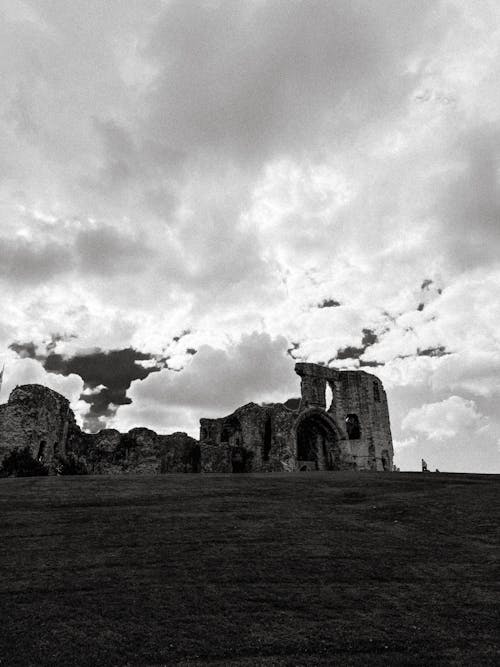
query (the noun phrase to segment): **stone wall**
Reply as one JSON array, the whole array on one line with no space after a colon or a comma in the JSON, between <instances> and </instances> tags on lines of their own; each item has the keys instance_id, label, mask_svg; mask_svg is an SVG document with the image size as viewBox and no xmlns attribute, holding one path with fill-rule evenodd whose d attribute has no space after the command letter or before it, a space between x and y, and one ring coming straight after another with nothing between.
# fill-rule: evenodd
<instances>
[{"instance_id":1,"label":"stone wall","mask_svg":"<svg viewBox=\"0 0 500 667\"><path fill-rule=\"evenodd\" d=\"M105 429L95 434L83 433L77 425L67 399L55 392L39 385L18 386L11 394L8 403L0 407L0 461L6 453L16 447L29 446L35 458L40 458L55 472L59 458L71 453L84 462L89 472L95 474L154 474L176 472L234 472L289 471L305 469L332 470L356 469L361 470L392 470L393 451L386 394L377 376L361 371L341 371L307 363L296 363L296 371L301 379L301 399L297 409L291 409L284 404L262 405L248 403L224 418L200 420L200 442L183 433L160 435L147 428L135 428L124 434L112 429ZM326 404L326 386L332 389L331 405Z\"/></svg>"},{"instance_id":2,"label":"stone wall","mask_svg":"<svg viewBox=\"0 0 500 667\"><path fill-rule=\"evenodd\" d=\"M13 449L29 446L34 458L40 458L49 468L49 472L54 473L63 459L71 453L83 462L90 474L153 474L171 472L199 472L201 468L199 442L184 433L176 433L169 435L159 435L147 428L135 428L124 434L114 429L106 429L94 434L83 433L77 424L68 400L56 392L40 385L22 385L11 392L8 403L0 406L0 461Z\"/></svg>"},{"instance_id":3,"label":"stone wall","mask_svg":"<svg viewBox=\"0 0 500 667\"><path fill-rule=\"evenodd\" d=\"M224 466L232 472L289 471L294 469L294 456L292 442L295 413L281 404L261 407L253 402L239 408L232 414L222 418L200 420L200 439L202 447L216 447L224 449Z\"/></svg>"},{"instance_id":4,"label":"stone wall","mask_svg":"<svg viewBox=\"0 0 500 667\"><path fill-rule=\"evenodd\" d=\"M23 385L15 388L11 393L7 404L0 406L0 460L10 451L15 448L30 447L33 457L37 458L50 465L56 456L65 454L67 446L74 436L77 427L73 413L66 398L54 391L39 385Z\"/></svg>"},{"instance_id":5,"label":"stone wall","mask_svg":"<svg viewBox=\"0 0 500 667\"><path fill-rule=\"evenodd\" d=\"M340 430L345 432L345 437L349 444L345 446L346 456L350 448L354 468L361 470L393 470L393 447L386 393L380 380L375 375L362 371L341 371L309 363L296 363L296 371L301 377L302 398L299 412L314 407L324 410L333 418ZM360 428L359 437L349 438L346 427L349 414L356 417ZM328 407L325 398L327 384L332 390L332 402Z\"/></svg>"}]
</instances>

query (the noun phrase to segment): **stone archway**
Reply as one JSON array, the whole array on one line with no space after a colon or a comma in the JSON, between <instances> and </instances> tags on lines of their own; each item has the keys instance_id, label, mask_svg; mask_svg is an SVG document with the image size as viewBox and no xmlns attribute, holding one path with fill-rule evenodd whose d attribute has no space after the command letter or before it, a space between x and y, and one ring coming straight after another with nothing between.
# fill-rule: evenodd
<instances>
[{"instance_id":1,"label":"stone archway","mask_svg":"<svg viewBox=\"0 0 500 667\"><path fill-rule=\"evenodd\" d=\"M298 423L296 429L296 458L298 470L340 470L340 451L336 431L330 419L321 413L313 412L303 416Z\"/></svg>"}]
</instances>

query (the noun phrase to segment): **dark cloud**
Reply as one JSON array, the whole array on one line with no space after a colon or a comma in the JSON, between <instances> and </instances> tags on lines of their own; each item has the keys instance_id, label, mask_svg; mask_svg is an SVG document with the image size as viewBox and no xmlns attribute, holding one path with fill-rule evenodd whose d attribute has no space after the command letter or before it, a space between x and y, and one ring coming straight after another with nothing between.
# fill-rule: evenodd
<instances>
[{"instance_id":1,"label":"dark cloud","mask_svg":"<svg viewBox=\"0 0 500 667\"><path fill-rule=\"evenodd\" d=\"M137 234L124 234L114 227L102 225L98 227L82 230L77 236L75 243L75 251L81 268L85 273L104 274L110 274L135 272L146 270L154 252Z\"/></svg>"},{"instance_id":2,"label":"dark cloud","mask_svg":"<svg viewBox=\"0 0 500 667\"><path fill-rule=\"evenodd\" d=\"M373 330L365 328L362 331L363 335L362 342L360 347L348 346L339 350L335 358L330 359L328 363L335 360L358 359L363 355L367 348L378 342L378 337ZM365 362L365 365L372 365L377 362Z\"/></svg>"},{"instance_id":3,"label":"dark cloud","mask_svg":"<svg viewBox=\"0 0 500 667\"><path fill-rule=\"evenodd\" d=\"M49 339L40 344L36 344L32 341L24 342L15 341L8 346L9 348L17 353L19 357L35 359L43 362L53 352L56 347L58 342L65 341L76 338L76 335L64 335L56 333L51 335Z\"/></svg>"},{"instance_id":4,"label":"dark cloud","mask_svg":"<svg viewBox=\"0 0 500 667\"><path fill-rule=\"evenodd\" d=\"M192 332L188 329L185 330L183 330L180 335L176 336L173 337L173 341L176 342L177 342L182 338L188 335Z\"/></svg>"},{"instance_id":5,"label":"dark cloud","mask_svg":"<svg viewBox=\"0 0 500 667\"><path fill-rule=\"evenodd\" d=\"M27 357L40 360L46 371L68 376L74 373L83 379L87 391L81 395L81 399L89 404L89 411L84 417L84 427L90 431L105 427L106 420L115 414L118 405L130 404L131 400L126 395L132 381L138 379L143 380L151 373L165 367L167 360L130 348L105 352L98 350L88 353L67 357L53 352L56 342L66 337L59 335L54 335L45 345L38 346L31 342L14 342L8 346L22 358ZM145 367L139 361L156 362ZM189 354L196 354L193 349Z\"/></svg>"},{"instance_id":6,"label":"dark cloud","mask_svg":"<svg viewBox=\"0 0 500 667\"><path fill-rule=\"evenodd\" d=\"M153 356L149 354L140 352L132 348L105 352L98 350L92 353L77 355L66 358L59 354L52 353L47 356L44 362L44 366L47 371L67 375L74 373L82 377L87 388L93 389L100 388L96 393L83 394L81 398L90 405L89 412L85 417L85 422L84 426L90 430L95 427L102 428L104 419L113 415L117 406L127 404L131 402L126 394L132 381L138 379L143 380L151 373L159 370L164 366L156 365L146 368L136 362L153 360Z\"/></svg>"},{"instance_id":7,"label":"dark cloud","mask_svg":"<svg viewBox=\"0 0 500 667\"><path fill-rule=\"evenodd\" d=\"M498 168L500 157L500 123L496 122L470 128L461 134L452 150L457 162L461 163L461 168L452 172L449 182L439 189L440 197L437 208L438 214L443 224L439 241L450 245L455 262L462 268L471 268L497 261L500 248L499 222L500 218L500 183L498 175Z\"/></svg>"},{"instance_id":8,"label":"dark cloud","mask_svg":"<svg viewBox=\"0 0 500 667\"><path fill-rule=\"evenodd\" d=\"M24 358L29 358L33 359L37 358L37 346L32 342L23 343L15 342L11 344L10 343L9 348L17 353L19 357Z\"/></svg>"},{"instance_id":9,"label":"dark cloud","mask_svg":"<svg viewBox=\"0 0 500 667\"><path fill-rule=\"evenodd\" d=\"M19 237L14 238L0 238L0 276L10 282L14 282L18 285L29 286L37 285L57 276L72 268L72 256L71 249L55 241L44 241L30 240Z\"/></svg>"},{"instance_id":10,"label":"dark cloud","mask_svg":"<svg viewBox=\"0 0 500 667\"><path fill-rule=\"evenodd\" d=\"M435 347L423 349L417 348L417 356L422 356L439 357L444 356L452 354L446 350L445 346L440 345Z\"/></svg>"},{"instance_id":11,"label":"dark cloud","mask_svg":"<svg viewBox=\"0 0 500 667\"><path fill-rule=\"evenodd\" d=\"M175 152L196 153L205 149L225 153L245 162L266 159L271 155L324 148L325 130L333 141L340 142L363 124L389 119L404 104L414 82L403 64L417 44L422 47L422 27L426 22L427 9L435 4L427 0L411 1L385 0L382 13L377 3L340 1L333 3L316 0L293 2L286 0L252 3L230 0L215 3L174 1L168 3L144 53L157 67L159 71L148 105L151 109L147 135ZM426 35L431 39L431 29Z\"/></svg>"},{"instance_id":12,"label":"dark cloud","mask_svg":"<svg viewBox=\"0 0 500 667\"><path fill-rule=\"evenodd\" d=\"M379 367L384 365L384 363L383 362L371 361L365 361L361 359L359 361L359 366L360 368L365 367Z\"/></svg>"},{"instance_id":13,"label":"dark cloud","mask_svg":"<svg viewBox=\"0 0 500 667\"><path fill-rule=\"evenodd\" d=\"M324 308L337 307L342 306L340 302L334 299L324 299L319 305L318 303L318 308Z\"/></svg>"}]
</instances>

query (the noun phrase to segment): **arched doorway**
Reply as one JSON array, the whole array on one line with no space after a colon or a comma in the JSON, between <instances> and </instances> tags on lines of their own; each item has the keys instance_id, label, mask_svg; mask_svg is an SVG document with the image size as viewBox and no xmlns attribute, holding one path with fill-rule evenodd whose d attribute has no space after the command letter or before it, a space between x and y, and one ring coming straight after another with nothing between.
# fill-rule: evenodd
<instances>
[{"instance_id":1,"label":"arched doorway","mask_svg":"<svg viewBox=\"0 0 500 667\"><path fill-rule=\"evenodd\" d=\"M302 418L297 427L296 431L297 449L297 470L336 470L340 469L340 458L335 431L329 419L322 415L317 413L313 413Z\"/></svg>"}]
</instances>

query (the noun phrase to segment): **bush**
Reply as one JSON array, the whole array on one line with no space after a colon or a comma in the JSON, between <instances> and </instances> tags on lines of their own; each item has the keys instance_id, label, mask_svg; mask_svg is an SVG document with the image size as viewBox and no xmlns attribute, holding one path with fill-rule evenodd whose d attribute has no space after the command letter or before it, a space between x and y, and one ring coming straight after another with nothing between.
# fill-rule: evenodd
<instances>
[{"instance_id":1,"label":"bush","mask_svg":"<svg viewBox=\"0 0 500 667\"><path fill-rule=\"evenodd\" d=\"M48 468L44 464L33 457L30 447L27 446L23 448L16 448L4 457L0 470L2 476L15 476L19 477L42 476L48 475Z\"/></svg>"},{"instance_id":2,"label":"bush","mask_svg":"<svg viewBox=\"0 0 500 667\"><path fill-rule=\"evenodd\" d=\"M88 468L85 460L79 457L72 452L70 452L64 457L60 457L58 464L56 468L56 472L61 475L84 475L88 474Z\"/></svg>"}]
</instances>

